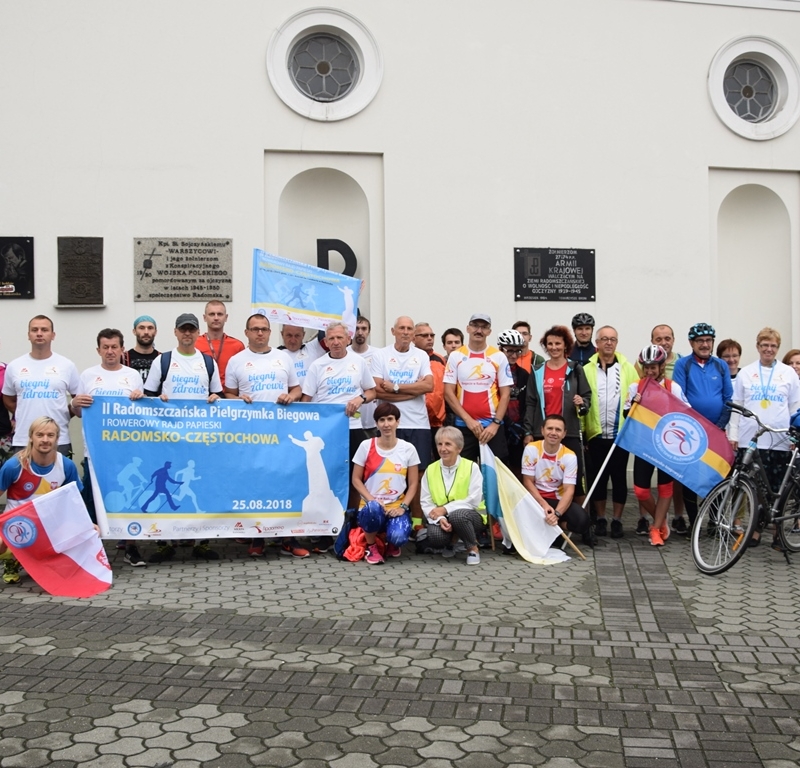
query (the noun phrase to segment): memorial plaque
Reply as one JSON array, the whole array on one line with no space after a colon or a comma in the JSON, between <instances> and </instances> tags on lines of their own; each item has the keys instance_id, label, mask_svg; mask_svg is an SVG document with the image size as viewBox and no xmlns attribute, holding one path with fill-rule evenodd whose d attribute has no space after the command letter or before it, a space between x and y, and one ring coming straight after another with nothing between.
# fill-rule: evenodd
<instances>
[{"instance_id":1,"label":"memorial plaque","mask_svg":"<svg viewBox=\"0 0 800 768\"><path fill-rule=\"evenodd\" d=\"M557 248L514 248L515 301L595 301L595 251L591 249Z\"/></svg>"},{"instance_id":2,"label":"memorial plaque","mask_svg":"<svg viewBox=\"0 0 800 768\"><path fill-rule=\"evenodd\" d=\"M214 299L232 300L232 239L186 238L134 238L134 301L167 301L190 300L206 301Z\"/></svg>"},{"instance_id":3,"label":"memorial plaque","mask_svg":"<svg viewBox=\"0 0 800 768\"><path fill-rule=\"evenodd\" d=\"M57 237L58 263L58 305L103 305L103 237Z\"/></svg>"},{"instance_id":4,"label":"memorial plaque","mask_svg":"<svg viewBox=\"0 0 800 768\"><path fill-rule=\"evenodd\" d=\"M34 298L34 237L0 237L0 298Z\"/></svg>"}]
</instances>

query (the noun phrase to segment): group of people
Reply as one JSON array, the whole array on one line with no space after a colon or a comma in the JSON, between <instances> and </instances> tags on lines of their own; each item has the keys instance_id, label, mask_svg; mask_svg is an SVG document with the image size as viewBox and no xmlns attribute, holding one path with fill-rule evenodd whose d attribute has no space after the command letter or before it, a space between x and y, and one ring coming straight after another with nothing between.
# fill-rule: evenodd
<instances>
[{"instance_id":1,"label":"group of people","mask_svg":"<svg viewBox=\"0 0 800 768\"><path fill-rule=\"evenodd\" d=\"M266 315L257 311L245 321L246 344L224 332L228 316L224 302L210 301L204 309L205 333L194 313L182 313L174 323L175 347L161 353L155 348L158 326L154 317L143 315L133 321L134 346L126 350L121 331L107 327L96 336L100 362L80 374L72 362L52 350L56 333L51 318L37 314L28 325L30 352L0 368L4 408L0 409L0 491L7 491L8 504L18 504L67 482L82 483L70 458L69 422L102 395L138 398L267 401L290 407L299 401L342 405L349 421L349 457L353 465L348 504L364 540L357 556L374 565L399 556L411 536L420 545L450 558L463 549L468 566L480 563L479 539L488 531L480 468L480 446L486 445L511 468L545 512L547 523L577 534L590 546L597 536L623 537L622 514L627 497L628 454L614 444L644 378L653 379L729 434L733 446L747 443L754 429L724 405L731 399L757 411L770 426L786 426L800 404L800 350L793 350L779 363L780 333L767 327L757 335L758 360L740 370L741 345L730 339L720 342L714 356L715 328L697 322L687 333L692 354L682 357L673 351L674 331L659 324L633 363L618 351L618 331L583 312L574 316L570 327L554 324L538 340L546 358L533 351L530 325L522 320L497 335L497 346L491 345L492 319L484 312L471 315L465 329L449 328L441 336L443 355L434 350L437 336L429 324L398 316L391 329L392 343L380 349L369 345L370 321L359 315L353 335L338 321L306 343L304 328L283 325L278 346L271 346L272 329ZM649 536L652 545L661 546L671 533L686 534L697 515L697 497L658 470L656 498L650 488L654 467L636 457L633 469L634 492L641 508L636 533ZM296 557L327 551L332 541L284 539L280 543L281 554ZM769 474L778 481L786 464L788 443L762 444ZM148 562L160 563L174 557L176 542L160 541ZM207 540L187 542L196 558L210 560L219 558ZM134 540L120 543L129 565L146 565ZM8 584L19 580L19 564L6 552L3 578ZM84 457L83 495L92 514L89 456ZM246 541L253 557L264 554L264 539ZM607 487L611 483L611 525L607 521ZM582 505L589 487L594 486L590 505ZM675 508L671 526L666 523L670 502ZM502 552L513 554L511 542L505 539Z\"/></svg>"}]
</instances>

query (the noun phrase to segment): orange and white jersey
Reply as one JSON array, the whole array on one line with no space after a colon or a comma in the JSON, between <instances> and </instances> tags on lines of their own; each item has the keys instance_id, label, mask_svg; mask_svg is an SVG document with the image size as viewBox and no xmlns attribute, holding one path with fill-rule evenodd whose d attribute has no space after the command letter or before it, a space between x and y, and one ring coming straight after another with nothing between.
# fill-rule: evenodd
<instances>
[{"instance_id":1,"label":"orange and white jersey","mask_svg":"<svg viewBox=\"0 0 800 768\"><path fill-rule=\"evenodd\" d=\"M547 454L544 450L544 441L536 441L528 444L524 449L521 470L522 474L533 477L535 486L543 497L561 499L564 491L564 485L575 485L577 480L577 471L578 467L576 454L561 444L555 455Z\"/></svg>"},{"instance_id":2,"label":"orange and white jersey","mask_svg":"<svg viewBox=\"0 0 800 768\"><path fill-rule=\"evenodd\" d=\"M409 442L398 440L396 446L388 451L378 448L377 439L373 438L361 443L354 456L353 463L364 467L362 479L370 494L387 510L396 508L403 502L407 486L407 470L409 466L419 465L420 461L415 447ZM362 500L360 508L366 503Z\"/></svg>"},{"instance_id":3,"label":"orange and white jersey","mask_svg":"<svg viewBox=\"0 0 800 768\"><path fill-rule=\"evenodd\" d=\"M511 387L514 383L506 356L495 347L490 346L480 353L469 350L467 346L463 346L449 354L443 381L447 384L455 384L457 397L462 406L472 418L486 422L495 417L497 404L499 400L498 387L507 386Z\"/></svg>"}]
</instances>

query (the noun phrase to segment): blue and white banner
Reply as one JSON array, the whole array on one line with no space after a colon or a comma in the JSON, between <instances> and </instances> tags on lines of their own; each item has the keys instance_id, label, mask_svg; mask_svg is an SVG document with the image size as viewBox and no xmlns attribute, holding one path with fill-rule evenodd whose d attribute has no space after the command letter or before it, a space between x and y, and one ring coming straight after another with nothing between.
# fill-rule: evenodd
<instances>
[{"instance_id":1,"label":"blue and white banner","mask_svg":"<svg viewBox=\"0 0 800 768\"><path fill-rule=\"evenodd\" d=\"M303 403L286 406L268 403L245 403L239 400L199 401L95 397L93 406L83 409L84 429L91 459L93 488L99 526L104 537L138 539L165 539L336 535L342 526L348 490L348 422L343 406Z\"/></svg>"},{"instance_id":2,"label":"blue and white banner","mask_svg":"<svg viewBox=\"0 0 800 768\"><path fill-rule=\"evenodd\" d=\"M253 310L263 310L265 315L271 322L324 330L334 321L342 321L353 334L355 329L361 280L341 274L270 254L254 248L253 263L252 300Z\"/></svg>"}]
</instances>

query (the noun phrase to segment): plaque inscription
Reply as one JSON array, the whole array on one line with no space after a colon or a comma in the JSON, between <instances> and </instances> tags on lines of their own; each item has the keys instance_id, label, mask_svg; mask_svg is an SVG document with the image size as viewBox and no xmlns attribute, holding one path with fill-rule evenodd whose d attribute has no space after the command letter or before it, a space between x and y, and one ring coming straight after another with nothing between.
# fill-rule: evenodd
<instances>
[{"instance_id":1,"label":"plaque inscription","mask_svg":"<svg viewBox=\"0 0 800 768\"><path fill-rule=\"evenodd\" d=\"M103 237L57 237L58 265L58 305L103 305Z\"/></svg>"}]
</instances>

